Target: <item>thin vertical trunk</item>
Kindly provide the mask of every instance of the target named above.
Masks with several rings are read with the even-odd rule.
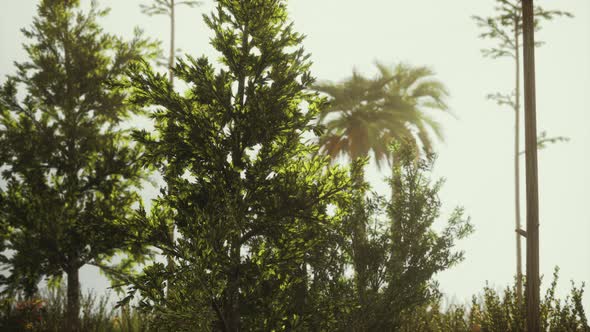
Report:
[[[174,54],[174,27],[175,23],[174,21],[175,17],[174,10],[174,0],[170,0],[170,54],[168,60],[168,81],[170,82],[170,86],[174,89],[174,74],[172,70],[174,67],[174,63],[175,59]],[[174,273],[174,259],[169,254],[166,258],[166,268],[170,274]],[[172,224],[168,230],[168,235],[174,244],[174,224]],[[170,285],[171,283],[169,279],[168,282],[166,291],[166,298],[170,293]]]
[[[308,305],[308,298],[309,280],[307,262],[308,260],[307,253],[304,252],[301,266],[298,270],[298,278],[300,281],[295,285],[294,306],[293,313],[297,315],[299,319],[303,319],[303,321],[308,321],[307,309]],[[309,239],[306,235],[304,240],[309,241]],[[289,324],[289,329],[294,327]]]
[[[516,284],[517,299],[518,303],[522,303],[522,259],[521,236],[518,231],[521,229],[520,194],[520,148],[519,144],[520,130],[520,56],[519,29],[520,21],[518,17],[515,20],[514,34],[515,42],[515,63],[516,67],[515,74],[515,99],[514,106],[515,120],[514,153],[515,190],[515,201],[516,253],[516,275],[517,279]]]
[[[354,278],[357,289],[357,294],[360,307],[360,314],[357,318],[357,322],[358,326],[361,330],[366,328],[366,312],[368,303],[367,290],[368,283],[367,270],[367,237],[365,207],[364,204],[365,192],[364,165],[360,163],[353,163],[351,171],[351,176],[353,187],[353,195],[352,197],[353,203],[351,214],[352,220],[352,245],[353,261],[355,272]]]
[[[175,55],[174,51],[175,45],[175,0],[170,0],[170,37],[169,70],[169,82],[173,89],[174,83],[174,79],[173,68],[175,60]],[[174,271],[174,261],[172,256],[168,255],[167,258],[167,268],[168,272],[173,273]],[[175,228],[173,223],[169,229],[169,237],[173,244],[175,239],[175,233],[174,235]],[[167,296],[170,292],[170,281],[168,281],[167,290]]]
[[[534,9],[532,0],[522,0],[523,24],[523,50],[525,113],[525,140],[526,162],[527,228],[527,282],[526,286],[527,306],[527,332],[540,331],[540,312],[539,247],[539,221],[538,188],[537,144],[536,123],[535,68],[534,43]]]
[[[79,273],[79,269],[75,264],[66,271],[67,275],[67,307],[66,312],[67,330],[73,332],[79,332],[81,327],[80,326],[80,320],[79,316],[80,308],[80,290]]]
[[[173,87],[174,79],[173,69],[175,61],[175,0],[170,0],[170,25],[171,23],[170,30],[170,39],[169,62],[169,82]]]
[[[241,330],[240,321],[241,320],[239,288],[240,270],[240,263],[241,263],[239,237],[236,237],[232,242],[232,246],[230,259],[232,266],[230,273],[228,287],[229,304],[228,307],[228,317],[227,321],[229,326],[229,331],[234,332],[238,332]]]

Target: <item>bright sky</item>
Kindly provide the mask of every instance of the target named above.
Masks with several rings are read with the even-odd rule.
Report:
[[[463,205],[476,229],[475,233],[457,246],[466,252],[465,262],[437,276],[442,289],[450,300],[461,303],[469,301],[471,295],[479,293],[487,281],[495,288],[503,288],[512,282],[515,271],[513,161],[513,112],[485,99],[487,93],[513,91],[513,67],[509,60],[490,60],[481,56],[480,49],[492,44],[477,38],[479,32],[470,15],[493,16],[494,0],[418,0],[408,1],[366,0],[362,2],[347,0],[290,0],[289,9],[297,31],[308,35],[303,45],[312,55],[314,75],[321,80],[339,80],[350,76],[353,67],[369,75],[375,73],[374,60],[393,64],[401,61],[416,65],[429,65],[450,90],[449,104],[456,117],[441,117],[446,138],[437,148],[439,155],[434,176],[448,179],[441,192],[445,216],[457,205]],[[548,43],[536,51],[537,103],[537,127],[553,136],[568,136],[572,141],[550,146],[539,154],[541,272],[549,279],[555,265],[561,268],[558,293],[564,297],[570,288],[569,280],[590,284],[590,215],[588,211],[590,180],[590,92],[590,0],[535,0],[536,4],[548,9],[568,10],[576,15],[574,19],[560,18],[546,24],[535,37]],[[31,23],[37,0],[1,0],[0,5],[0,82],[15,69],[11,62],[24,60],[26,55],[21,46],[24,41],[19,29]],[[169,33],[166,17],[148,17],[140,13],[139,4],[149,0],[101,0],[99,4],[113,8],[103,23],[107,31],[130,37],[134,26],[141,26],[149,36],[167,41]],[[211,33],[201,20],[201,14],[212,12],[212,0],[205,0],[205,5],[195,9],[181,8],[177,18],[177,46],[189,54],[219,58],[208,43]],[[84,268],[82,272],[83,287],[103,291],[108,282],[92,268]],[[383,178],[390,172],[372,167],[366,173],[377,192],[388,193]],[[522,219],[525,220],[524,170],[522,174]],[[590,293],[586,292],[585,307],[590,310]],[[145,197],[154,195],[150,190]]]

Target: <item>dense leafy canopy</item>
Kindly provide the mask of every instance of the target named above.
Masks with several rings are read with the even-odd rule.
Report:
[[[464,307],[452,308],[442,314],[435,275],[461,262],[465,254],[453,246],[474,231],[462,208],[456,208],[441,225],[441,181],[430,178],[434,162],[433,135],[442,140],[442,131],[431,111],[448,112],[446,89],[429,68],[399,64],[393,68],[377,63],[378,75],[370,79],[356,72],[344,82],[314,84],[309,56],[301,47],[303,36],[292,29],[285,0],[216,0],[215,12],[203,18],[213,33],[211,44],[220,53],[219,62],[187,56],[175,63],[174,34],[174,8],[179,5],[198,6],[200,1],[155,0],[141,8],[147,15],[169,15],[171,24],[171,44],[167,76],[155,71],[148,62],[157,56],[157,45],[137,35],[129,42],[103,32],[96,21],[108,12],[98,9],[94,1],[88,14],[81,11],[78,0],[42,0],[32,27],[23,31],[32,43],[25,45],[30,60],[16,64],[17,74],[8,77],[0,89],[0,259],[2,270],[10,272],[0,280],[8,295],[23,294],[28,299],[16,305],[10,301],[0,301],[0,328],[52,330],[130,329],[165,331],[492,331],[523,330],[524,313],[509,289],[503,299],[487,287],[482,302],[474,301],[467,318]],[[104,317],[104,310],[92,319],[90,297],[81,299],[78,270],[87,263],[98,266],[121,286],[129,286],[127,296],[121,302],[121,321]],[[500,16],[475,20],[487,30],[481,35],[501,42],[485,53],[491,57],[511,56],[511,33],[518,33],[520,13],[512,0],[498,0]],[[542,307],[544,323],[553,331],[567,325],[573,332],[588,330],[581,302],[582,289],[573,288],[571,303],[554,302],[554,282]],[[384,160],[391,164],[390,198],[371,193],[363,171],[372,152],[379,167]],[[150,171],[158,170],[164,179],[160,194],[146,209],[138,194]],[[55,288],[47,304],[34,298],[40,278],[49,277],[55,287],[64,273],[68,276],[65,295]],[[135,115],[144,114],[149,110],[155,130],[124,129]],[[570,14],[537,8],[538,20]],[[350,167],[331,166],[331,161],[342,154],[350,157]],[[511,96],[495,95],[497,102],[516,107]],[[174,86],[174,78],[181,80],[186,91]],[[562,139],[543,137],[543,145]],[[131,273],[137,263],[143,263],[139,273]],[[123,257],[121,264],[112,264],[113,257]],[[127,310],[138,299],[137,312]],[[80,305],[84,313],[80,323]]]
[[[318,149],[305,141],[304,135],[315,128],[311,121],[324,101],[308,88],[313,81],[309,73],[309,58],[300,47],[302,36],[294,32],[291,25],[286,23],[286,6],[282,1],[260,0],[247,2],[218,1],[216,12],[204,19],[215,34],[211,44],[221,53],[222,68],[216,70],[208,59],[188,57],[175,65],[174,74],[191,88],[183,95],[176,93],[167,79],[145,65],[130,69],[136,104],[160,106],[154,114],[157,133],[138,132],[136,137],[147,146],[149,161],[161,169],[166,184],[151,213],[140,213],[135,221],[153,245],[175,260],[174,275],[159,262],[149,266],[142,277],[132,284],[143,298],[143,304],[157,312],[163,325],[175,329],[199,328],[232,331],[239,329],[274,330],[302,324],[312,314],[305,304],[307,291],[315,282],[310,276],[337,246],[333,235],[339,231],[339,214],[328,215],[328,204],[340,205],[347,200],[345,190],[349,183],[344,170],[328,167],[326,156],[309,157]],[[171,222],[175,225],[179,236],[174,242],[165,230]],[[164,279],[169,281],[169,295],[164,297]],[[323,274],[323,266],[316,273]]]
[[[131,62],[152,56],[155,45],[138,35],[129,42],[103,32],[95,21],[108,12],[93,5],[87,14],[78,11],[78,1],[43,0],[38,7],[38,15],[29,29],[23,29],[23,33],[31,42],[25,46],[30,60],[16,64],[17,73],[6,80],[0,90],[0,164],[5,187],[0,192],[0,222],[3,237],[1,263],[11,274],[1,279],[6,291],[21,289],[31,296],[41,276],[60,277],[66,271],[72,297],[78,292],[78,269],[87,263],[104,264],[120,250],[131,250],[138,255],[144,251],[128,247],[129,230],[122,221],[130,216],[139,200],[138,191],[148,171],[138,162],[143,148],[131,142],[130,132],[121,128],[121,123],[141,110],[127,101],[128,90],[121,85],[126,68]]]

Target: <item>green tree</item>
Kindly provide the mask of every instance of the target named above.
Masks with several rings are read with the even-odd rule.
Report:
[[[67,276],[67,327],[72,330],[79,329],[80,292],[79,269],[86,264],[106,265],[117,252],[130,250],[138,260],[143,250],[138,246],[130,247],[128,240],[130,231],[121,221],[132,214],[132,206],[141,201],[137,192],[148,173],[138,162],[143,150],[132,142],[129,131],[121,129],[122,121],[139,112],[138,108],[127,103],[127,90],[121,86],[127,65],[145,56],[151,56],[155,45],[138,35],[129,42],[103,32],[95,21],[109,12],[98,9],[94,1],[88,14],[78,11],[79,1],[43,0],[39,5],[32,27],[21,30],[32,43],[25,45],[30,61],[16,64],[17,74],[8,78],[0,90],[0,165],[6,186],[0,193],[1,212],[0,217],[4,239],[1,263],[4,269],[10,268],[8,277],[1,279],[9,291],[23,289],[30,295],[36,291],[36,285],[42,276],[59,279],[64,272]],[[133,258],[122,260],[118,272],[124,272]],[[19,98],[19,92],[23,92],[25,97]]]
[[[448,92],[441,82],[433,78],[434,72],[427,67],[414,67],[403,64],[395,66],[393,70],[382,64],[376,63],[379,73],[375,78],[369,79],[354,71],[352,77],[340,83],[324,83],[316,85],[316,89],[332,97],[330,105],[320,113],[319,122],[325,124],[326,130],[320,138],[320,145],[323,152],[334,158],[344,154],[354,160],[367,157],[373,152],[378,168],[384,160],[393,165],[395,158],[388,148],[392,141],[404,140],[407,144],[420,145],[427,154],[432,151],[431,131],[439,138],[443,138],[439,124],[428,114],[428,110],[448,111],[448,107],[445,102]],[[361,306],[367,306],[367,293],[368,264],[361,258],[368,244],[366,237],[367,233],[362,203],[364,192],[364,173],[362,167],[352,175],[357,190],[352,215],[357,221],[353,230],[353,259],[355,263],[356,287]]]
[[[393,159],[388,147],[391,142],[403,138],[416,138],[407,142],[416,145],[421,145],[426,152],[431,152],[433,142],[429,131],[433,131],[438,138],[442,139],[442,132],[439,124],[429,115],[427,110],[449,111],[445,101],[449,93],[441,82],[433,78],[434,72],[426,67],[414,67],[404,64],[397,65],[392,70],[383,64],[377,63],[379,74],[374,79],[369,79],[354,71],[352,77],[338,84],[328,82],[316,85],[316,89],[332,97],[331,104],[321,112],[319,120],[327,127],[320,139],[322,150],[333,158],[343,155],[349,156],[353,160],[373,154],[378,167],[384,161],[391,162]]]
[[[508,57],[513,59],[515,80],[514,91],[510,94],[497,93],[486,96],[501,106],[509,106],[514,112],[515,119],[514,142],[514,169],[515,179],[514,183],[515,195],[516,264],[517,294],[520,301],[522,292],[522,269],[521,236],[520,190],[520,113],[521,85],[520,80],[522,59],[521,55],[522,43],[522,15],[521,0],[496,0],[496,15],[489,17],[472,16],[478,26],[484,30],[478,37],[485,39],[490,39],[496,42],[495,46],[482,50],[482,54],[493,59]],[[534,20],[535,30],[539,30],[542,21],[549,21],[559,16],[573,17],[569,12],[553,10],[546,10],[536,5],[534,11]],[[544,148],[547,143],[554,143],[569,140],[565,137],[548,138],[544,131],[539,138],[538,148]],[[537,41],[534,46],[541,46],[543,42]]]
[[[159,106],[160,110],[155,113],[156,133],[137,132],[136,137],[147,145],[149,162],[161,169],[166,184],[150,213],[140,211],[132,226],[140,228],[151,244],[175,260],[175,274],[158,261],[145,268],[142,276],[132,280],[132,292],[139,292],[142,307],[153,312],[161,328],[177,331],[192,330],[234,331],[243,330],[292,330],[310,323],[316,313],[309,295],[322,277],[337,243],[341,213],[328,214],[328,204],[346,205],[349,180],[344,170],[329,167],[328,157],[316,155],[317,147],[305,142],[304,135],[317,128],[312,121],[325,101],[310,89],[313,80],[309,72],[310,62],[300,45],[303,39],[287,22],[287,9],[284,1],[268,0],[244,1],[218,0],[215,13],[205,17],[205,22],[213,31],[212,45],[221,55],[221,68],[216,70],[207,58],[179,60],[173,69],[174,76],[188,84],[189,90],[182,94],[175,92],[167,78],[153,72],[147,64],[130,69],[137,104]],[[172,239],[167,231],[170,219],[178,231],[178,239]],[[163,291],[166,282],[174,285],[166,296]]]
[[[403,140],[394,144],[393,152],[397,160],[389,184],[396,192],[389,201],[377,197],[367,200],[364,208],[366,221],[369,226],[367,230],[366,247],[361,254],[361,259],[366,267],[367,302],[357,310],[349,323],[353,331],[397,331],[404,317],[416,308],[431,302],[439,297],[437,285],[433,278],[437,273],[445,270],[462,261],[464,252],[453,250],[455,242],[469,235],[473,229],[462,208],[456,208],[451,214],[444,229],[437,233],[433,228],[433,224],[439,219],[441,203],[439,196],[442,180],[434,181],[429,178],[435,159],[433,154],[420,155],[416,146]]]

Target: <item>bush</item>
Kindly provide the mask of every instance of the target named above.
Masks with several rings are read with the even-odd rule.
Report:
[[[501,293],[486,285],[480,300],[474,296],[470,306],[453,306],[446,310],[441,309],[440,298],[428,305],[420,307],[404,315],[401,332],[427,332],[526,332],[526,306],[517,304],[515,286],[507,288]],[[584,285],[577,287],[573,284],[569,295],[565,300],[558,299],[555,294],[558,278],[558,269],[556,268],[553,276],[553,280],[541,302],[541,323],[542,331],[555,332],[590,332],[590,328],[582,304]]]

